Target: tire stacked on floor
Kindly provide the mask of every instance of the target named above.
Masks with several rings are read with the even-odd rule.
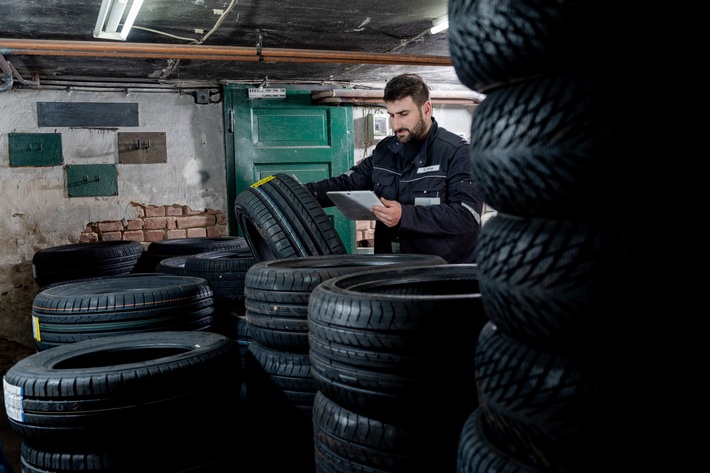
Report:
[[[494,1],[454,0],[449,3],[449,38],[452,62],[463,85],[487,95],[474,113],[471,129],[471,165],[483,199],[499,212],[482,228],[477,250],[482,301],[490,320],[479,337],[475,373],[479,402],[461,433],[457,472],[542,472],[569,473],[611,470],[633,465],[624,437],[638,430],[634,416],[624,414],[630,368],[622,346],[629,341],[633,295],[627,285],[638,274],[634,262],[636,229],[630,224],[638,196],[624,200],[633,162],[617,144],[622,141],[618,118],[626,115],[625,102],[616,100],[608,64],[614,64],[614,50],[605,48],[618,40],[615,15],[599,2]],[[601,32],[611,37],[602,42],[597,41]]]
[[[446,262],[436,255],[369,255],[347,254],[343,255],[324,255],[286,258],[258,262],[248,269],[245,282],[245,319],[251,340],[247,347],[246,370],[246,398],[256,416],[253,423],[271,430],[278,425],[280,432],[289,432],[283,446],[293,452],[288,458],[288,469],[307,472],[314,471],[313,422],[313,407],[317,391],[316,383],[312,376],[309,352],[308,321],[308,302],[312,291],[324,281],[341,275],[370,270],[375,267],[438,264]],[[273,466],[283,466],[284,457],[272,457]]]
[[[207,252],[216,251],[237,250],[249,248],[248,242],[243,237],[235,236],[221,236],[217,237],[203,237],[181,238],[155,241],[151,242],[141,256],[139,264],[135,272],[154,272],[160,269],[160,263],[165,259],[197,254]],[[179,267],[180,260],[174,260],[170,266]],[[170,268],[167,272],[173,273]]]
[[[256,261],[246,239],[242,237],[227,236],[223,237],[199,237],[157,241],[150,244],[144,257],[146,266],[154,263],[151,272],[199,277],[207,280],[214,292],[215,308],[211,330],[236,339],[238,318],[244,312],[243,301],[243,282],[246,269]]]
[[[456,468],[459,437],[468,416],[477,404],[476,384],[472,375],[479,332],[488,321],[478,290],[478,273],[476,264],[411,266],[385,268],[336,277],[323,282],[314,289],[309,300],[308,321],[311,366],[318,388],[313,407],[313,417],[317,472],[322,473],[343,473],[357,471],[375,473],[421,471],[453,472]]]
[[[136,333],[81,341],[41,351],[21,360],[9,369],[3,379],[6,412],[12,428],[22,436],[21,462],[25,473],[65,473],[83,471],[121,473],[238,471],[240,460],[232,452],[241,429],[231,429],[232,435],[223,435],[225,426],[238,425],[241,414],[238,402],[239,379],[234,373],[237,357],[237,346],[228,337],[208,332],[165,331],[152,333]]]
[[[226,335],[235,340],[239,337],[238,317],[243,316],[245,312],[245,280],[248,269],[257,262],[250,248],[243,248],[235,250],[212,251],[188,256],[184,264],[184,272],[186,276],[198,277],[207,280],[214,293],[215,303],[215,310],[212,331]]]
[[[36,251],[32,260],[33,277],[37,285],[41,288],[57,283],[81,279],[132,273],[138,265],[144,250],[142,243],[134,241],[124,241],[106,241],[69,244],[46,248]]]
[[[175,256],[163,259],[159,261],[152,272],[171,274],[178,275],[185,275],[185,265],[186,259],[191,255],[182,255],[180,256]]]
[[[212,326],[215,307],[213,291],[208,282],[202,278],[153,273],[136,273],[56,283],[39,292],[34,298],[32,308],[32,329],[37,350],[41,351],[62,345],[106,336],[148,332],[209,330]]]

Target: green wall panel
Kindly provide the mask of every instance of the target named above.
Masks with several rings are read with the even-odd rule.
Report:
[[[61,135],[57,133],[8,133],[9,153],[9,162],[11,167],[44,167],[61,165],[63,161]]]
[[[67,189],[69,197],[113,196],[118,195],[117,180],[117,169],[115,164],[91,164],[87,165],[67,165],[66,168]]]

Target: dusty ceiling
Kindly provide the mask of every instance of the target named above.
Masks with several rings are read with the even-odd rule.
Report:
[[[447,32],[430,34],[432,23],[447,14],[447,0],[405,0],[337,2],[330,0],[310,0],[306,2],[288,2],[273,0],[145,0],[126,42],[93,37],[101,0],[15,0],[0,2],[0,18],[4,19],[0,37],[0,54],[15,70],[14,83],[19,86],[35,81],[41,84],[56,81],[82,81],[156,83],[260,83],[268,78],[269,84],[289,83],[363,85],[382,85],[392,76],[402,72],[418,72],[434,89],[467,90],[459,81],[449,59]]]

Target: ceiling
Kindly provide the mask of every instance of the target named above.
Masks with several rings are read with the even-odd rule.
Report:
[[[229,83],[280,84],[303,84],[383,87],[388,78],[403,72],[418,72],[434,90],[467,90],[459,81],[449,59],[447,32],[430,34],[432,23],[447,14],[447,0],[360,0],[342,3],[331,0],[309,0],[303,3],[278,0],[145,0],[126,42],[93,37],[101,0],[24,0],[0,2],[0,17],[3,21],[0,37],[0,60],[12,66],[14,86],[23,87],[71,81],[94,81],[102,83],[207,84]]]

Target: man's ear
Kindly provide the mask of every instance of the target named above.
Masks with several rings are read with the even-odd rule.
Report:
[[[433,113],[433,109],[431,101],[429,100],[428,102],[427,100],[423,106],[423,111],[426,116],[426,114],[430,115]]]

